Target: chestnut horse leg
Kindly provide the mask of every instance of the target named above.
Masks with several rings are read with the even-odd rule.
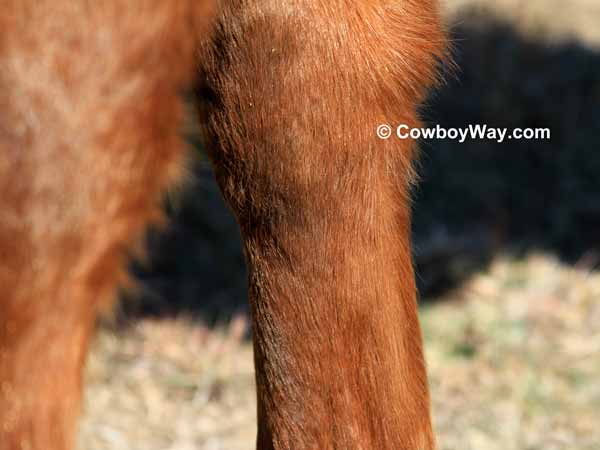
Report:
[[[260,450],[351,449],[374,450],[428,450],[434,447],[411,260],[409,194],[414,142],[376,138],[376,127],[381,123],[417,125],[416,108],[435,76],[435,60],[444,43],[434,0],[334,0],[330,1],[230,0],[223,7],[213,40],[205,46],[202,60],[208,104],[203,107],[208,145],[222,192],[237,217],[242,233],[249,270],[250,298],[253,324],[259,420],[257,445]]]
[[[180,94],[194,72],[193,23],[205,13],[202,2],[172,2],[160,0],[102,0],[91,2],[64,0],[6,0],[0,12],[0,289],[0,450],[66,450],[72,447],[80,400],[81,369],[98,306],[104,297],[112,297],[117,283],[122,276],[132,241],[138,240],[146,224],[159,218],[162,192],[181,170],[184,148],[180,138],[183,103]]]
[[[412,143],[376,140],[376,125],[387,120],[416,124],[415,109],[433,75],[434,57],[442,41],[434,5],[427,1],[320,2],[269,0],[258,2],[233,0],[223,6],[217,37],[206,46],[204,69],[212,100],[207,119],[220,186],[241,223],[250,270],[259,402],[259,449],[430,449],[433,445],[410,258],[408,188]],[[6,0],[0,15],[0,285],[0,449],[64,450],[71,447],[80,396],[81,367],[99,300],[113,293],[133,238],[139,237],[146,223],[158,217],[160,195],[180,171],[183,150],[178,134],[182,107],[179,94],[192,70],[192,24],[200,9],[197,3],[140,0],[126,9],[117,1]]]

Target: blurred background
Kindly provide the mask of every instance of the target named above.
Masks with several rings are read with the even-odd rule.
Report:
[[[446,74],[446,83],[424,105],[421,116],[429,123],[452,128],[484,123],[494,127],[541,127],[551,129],[550,141],[426,141],[421,143],[420,184],[414,191],[414,249],[433,405],[434,423],[440,450],[600,450],[600,250],[600,0],[447,0],[443,9],[451,34],[458,71]],[[207,163],[199,149],[195,183],[183,197],[166,205],[172,221],[167,233],[149,236],[150,260],[146,265],[132,264],[132,270],[141,282],[140,292],[127,295],[115,321],[102,323],[88,361],[85,413],[80,432],[81,450],[148,450],[161,449],[249,450],[255,448],[255,395],[245,287],[245,271],[237,227],[222,202]]]

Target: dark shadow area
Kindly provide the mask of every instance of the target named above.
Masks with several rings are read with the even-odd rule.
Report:
[[[215,181],[210,164],[201,156],[194,170],[195,178],[179,198],[168,200],[166,209],[170,222],[168,228],[161,232],[151,231],[148,236],[149,258],[145,263],[134,262],[131,267],[137,279],[141,281],[141,291],[128,296],[121,305],[125,316],[149,315],[156,316],[185,314],[200,317],[209,324],[226,321],[236,314],[248,314],[248,307],[246,297],[246,271],[238,227],[231,213],[225,205]]]
[[[474,123],[505,128],[550,128],[551,140],[506,140],[502,143],[485,140],[468,140],[463,143],[451,140],[434,140],[423,142],[419,170],[421,182],[414,194],[414,236],[417,271],[421,294],[425,299],[437,296],[486,265],[492,255],[500,251],[520,253],[536,249],[549,251],[572,263],[585,258],[589,265],[596,265],[600,241],[597,236],[600,225],[600,53],[574,42],[551,46],[525,39],[508,25],[477,16],[465,16],[453,34],[456,74],[447,76],[447,84],[434,94],[422,112],[428,124],[462,128]],[[140,300],[126,302],[127,313],[170,315],[185,312],[202,317],[206,322],[225,321],[238,311],[246,312],[245,271],[236,224],[220,198],[207,163],[200,162],[195,183],[179,202],[168,206],[172,224],[166,233],[150,235],[150,262],[143,267],[136,263],[134,270],[145,287]]]
[[[553,252],[566,262],[574,263],[584,257],[588,265],[595,265],[599,256],[600,200],[600,54],[575,42],[556,45],[546,45],[523,38],[508,25],[477,15],[462,17],[461,24],[453,33],[454,53],[458,69],[455,76],[447,75],[448,84],[432,96],[423,114],[430,125],[438,124],[445,128],[463,128],[475,123],[504,128],[548,128],[552,134],[549,140],[506,140],[502,143],[478,139],[465,141],[439,140],[423,142],[420,166],[421,182],[415,193],[414,225],[415,249],[421,290],[425,297],[440,293],[482,266],[489,257],[499,251],[522,253],[536,249]]]

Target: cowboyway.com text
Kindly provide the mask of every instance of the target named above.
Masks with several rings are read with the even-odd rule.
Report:
[[[515,128],[511,130],[507,128],[490,127],[484,124],[469,125],[462,128],[445,128],[438,125],[428,128],[413,128],[405,124],[401,124],[395,128],[387,124],[382,124],[377,127],[376,134],[381,139],[388,139],[393,136],[400,139],[447,139],[456,140],[461,143],[465,142],[467,139],[476,140],[491,140],[500,143],[510,139],[521,140],[549,140],[551,135],[550,128]]]

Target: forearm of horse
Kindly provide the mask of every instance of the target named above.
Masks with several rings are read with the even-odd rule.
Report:
[[[379,140],[374,132],[380,123],[417,125],[416,108],[435,76],[435,62],[443,43],[436,7],[432,0],[297,2],[237,0],[224,6],[214,41],[208,45],[204,64],[211,101],[207,118],[210,151],[222,191],[237,216],[242,232],[249,269],[250,298],[253,321],[259,409],[258,449],[430,449],[434,447],[429,414],[429,400],[416,307],[414,278],[411,263],[409,185],[412,177],[413,141]]]

